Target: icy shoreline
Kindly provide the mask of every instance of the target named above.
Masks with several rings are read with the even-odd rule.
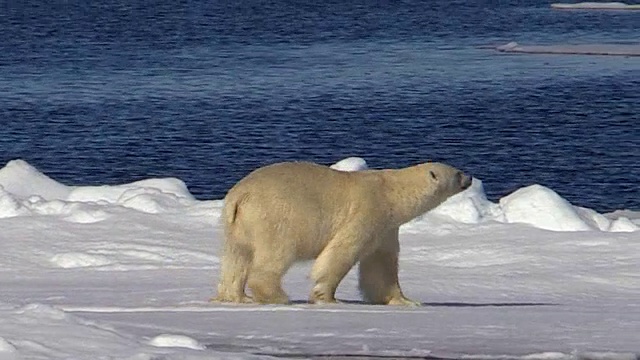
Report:
[[[354,272],[349,274],[336,295],[347,304],[332,306],[307,306],[309,264],[297,265],[285,279],[285,287],[296,304],[289,306],[235,306],[210,304],[218,271],[218,250],[221,240],[218,222],[222,201],[197,201],[179,179],[148,179],[128,185],[84,187],[63,185],[53,180],[20,159],[0,168],[0,243],[4,249],[0,257],[0,359],[180,359],[306,357],[439,357],[477,359],[636,359],[640,354],[636,335],[640,325],[640,211],[627,210],[604,214],[572,205],[549,188],[536,185],[522,188],[494,203],[487,200],[479,178],[470,189],[401,229],[400,277],[407,295],[424,303],[422,308],[403,308],[361,304]],[[342,171],[363,170],[367,164],[358,158],[337,165]]]
[[[498,52],[511,53],[538,54],[590,55],[597,56],[626,56],[633,57],[640,56],[640,44],[636,45],[595,44],[571,45],[521,45],[515,42],[511,42],[504,45],[499,46],[495,48]]]
[[[620,2],[583,2],[579,3],[555,3],[551,4],[551,8],[555,9],[574,10],[640,10],[640,4],[628,4]]]

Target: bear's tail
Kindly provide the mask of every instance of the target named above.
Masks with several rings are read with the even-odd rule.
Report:
[[[222,220],[225,232],[229,231],[235,222],[238,214],[239,208],[243,198],[247,196],[242,196],[239,198],[231,193],[224,199],[224,204],[222,216]]]
[[[214,301],[227,302],[249,302],[250,300],[245,294],[245,288],[251,265],[253,261],[253,250],[250,244],[244,241],[241,235],[236,228],[239,207],[241,202],[231,198],[227,198],[224,205],[222,224],[225,236],[221,260],[220,277],[220,281],[218,285],[218,294]]]

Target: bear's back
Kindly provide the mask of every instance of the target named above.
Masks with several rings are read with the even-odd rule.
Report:
[[[240,181],[235,187],[242,188],[246,190],[250,189],[252,193],[271,193],[272,196],[278,196],[278,194],[285,194],[291,197],[311,196],[314,194],[323,194],[329,191],[335,191],[340,188],[344,188],[350,181],[349,173],[338,171],[322,165],[308,162],[283,162],[266,166],[258,169],[252,172]]]
[[[346,172],[332,169],[326,166],[305,162],[285,162],[266,166],[253,171],[234,186],[229,192],[226,199],[230,203],[242,198],[245,208],[249,207],[254,215],[262,217],[280,217],[284,214],[295,217],[300,216],[316,217],[330,221],[335,218],[348,218],[354,210],[364,204],[371,204],[375,197],[370,195],[378,190],[380,186],[371,186],[370,181],[377,181],[373,171],[355,172]]]

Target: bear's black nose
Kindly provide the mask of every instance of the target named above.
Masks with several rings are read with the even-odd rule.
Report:
[[[472,183],[472,177],[467,175],[463,174],[461,180],[461,186],[463,190],[464,190],[470,187]]]

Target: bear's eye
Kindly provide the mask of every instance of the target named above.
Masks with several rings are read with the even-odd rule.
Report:
[[[438,180],[438,179],[434,171],[429,171],[430,174],[432,179],[436,181]]]

